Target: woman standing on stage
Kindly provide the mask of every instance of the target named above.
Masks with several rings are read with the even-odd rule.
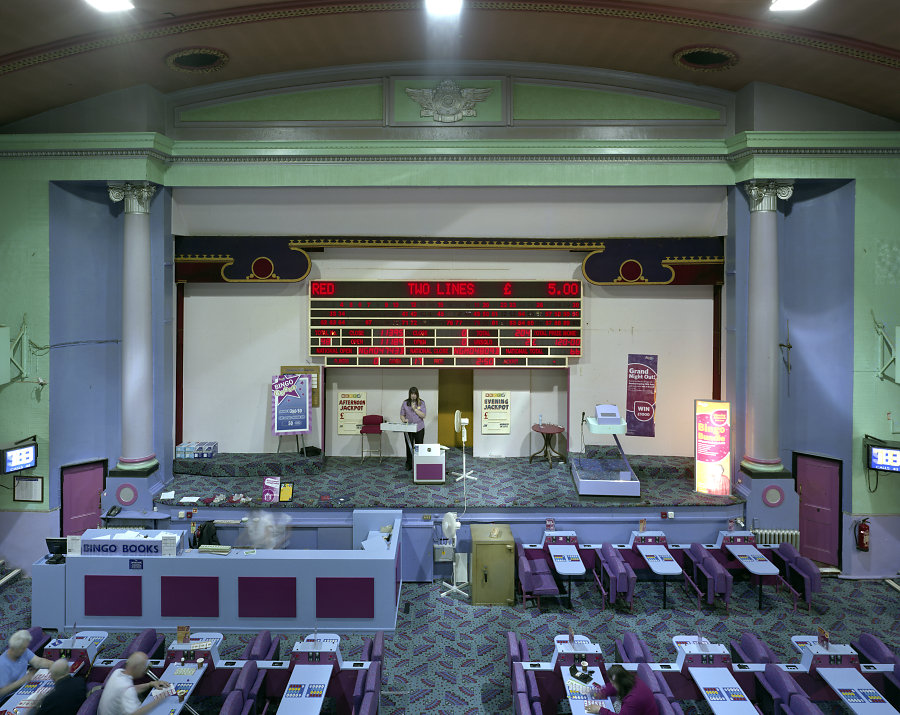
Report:
[[[401,403],[400,418],[403,423],[412,423],[416,425],[417,431],[412,435],[414,444],[422,444],[424,439],[424,419],[426,415],[426,407],[424,401],[419,398],[419,393],[417,387],[409,387],[408,398]],[[408,471],[412,470],[413,462],[413,456],[410,447],[410,443],[404,434],[404,441],[406,445],[406,465],[405,469]]]

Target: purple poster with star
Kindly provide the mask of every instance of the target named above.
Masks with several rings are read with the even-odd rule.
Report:
[[[658,355],[634,354],[629,354],[627,370],[626,415],[627,435],[651,437],[655,436],[655,417]]]
[[[310,408],[310,375],[280,375],[272,377],[272,433],[277,436],[303,434],[309,433],[311,429],[309,416]]]

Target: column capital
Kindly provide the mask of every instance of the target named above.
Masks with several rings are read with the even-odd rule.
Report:
[[[776,211],[777,199],[787,200],[793,195],[793,180],[764,180],[758,179],[747,182],[747,193],[750,200],[750,212],[763,211]]]
[[[109,196],[113,203],[124,201],[125,213],[149,213],[149,203],[156,191],[156,186],[147,182],[128,182],[124,183],[108,183]]]

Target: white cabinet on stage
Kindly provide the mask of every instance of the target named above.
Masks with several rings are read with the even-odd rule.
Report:
[[[443,484],[445,480],[445,453],[439,444],[416,444],[413,456],[413,482],[419,484]]]

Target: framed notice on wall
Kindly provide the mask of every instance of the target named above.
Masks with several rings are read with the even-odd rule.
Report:
[[[309,385],[310,379],[308,375],[279,375],[272,378],[271,394],[272,404],[272,433],[277,436],[304,434],[311,432],[309,415],[310,409],[310,394]]]
[[[14,476],[13,501],[24,502],[43,502],[43,477],[37,476]]]
[[[510,391],[482,391],[481,418],[481,434],[510,434],[511,411],[510,406]]]
[[[362,424],[362,419],[366,412],[366,392],[346,392],[340,391],[338,395],[338,435],[359,435]]]

